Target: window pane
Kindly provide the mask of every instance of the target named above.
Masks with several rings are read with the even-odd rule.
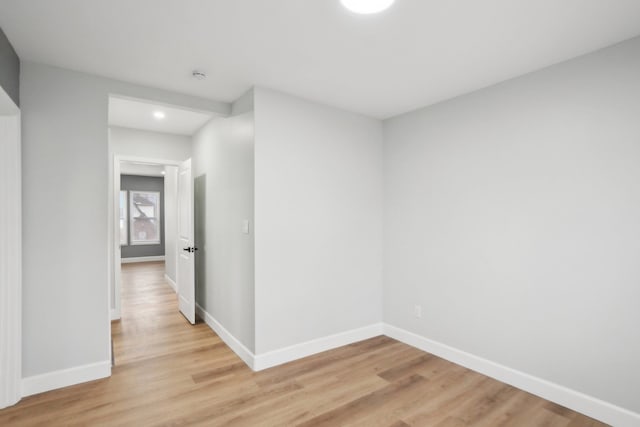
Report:
[[[130,191],[130,221],[131,245],[149,244],[160,244],[160,192]]]
[[[120,245],[122,246],[128,244],[127,225],[127,191],[120,191],[119,204],[119,217],[120,239]]]

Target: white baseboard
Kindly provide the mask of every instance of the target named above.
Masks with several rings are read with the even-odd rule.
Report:
[[[332,335],[261,354],[256,355],[243,344],[199,305],[195,305],[197,313],[216,334],[254,371],[259,371],[325,351],[384,334],[399,341],[483,374],[616,427],[633,427],[640,426],[640,414],[636,413],[574,390],[491,361],[397,327],[381,323]],[[111,361],[97,363],[25,378],[22,381],[22,396],[24,397],[63,387],[107,377],[111,375]]]
[[[134,263],[146,262],[150,262],[165,261],[165,256],[148,256],[146,257],[137,257],[121,258],[121,264]]]
[[[379,323],[368,326],[316,339],[265,353],[256,355],[254,359],[254,370],[258,371],[286,363],[318,353],[350,344],[378,336],[383,335],[383,324]]]
[[[23,378],[22,383],[22,396],[24,397],[64,387],[108,377],[111,375],[111,361],[104,361],[97,363],[61,370],[39,375]]]
[[[196,312],[205,322],[232,350],[237,355],[253,370],[255,356],[251,350],[250,350],[243,344],[198,304],[196,304]]]
[[[429,339],[406,330],[385,324],[384,329],[384,334],[404,343],[490,377],[591,417],[617,427],[635,427],[640,426],[640,414],[633,412],[571,389],[508,367]]]
[[[196,304],[196,312],[205,322],[252,370],[257,371],[266,369],[325,351],[381,335],[383,331],[383,324],[380,323],[305,342],[265,353],[256,355],[243,344],[200,306]]]
[[[111,321],[119,320],[121,319],[121,315],[120,311],[115,309],[111,309],[110,312],[110,317]]]
[[[177,293],[177,285],[174,280],[173,280],[166,274],[165,273],[164,277],[168,285]]]

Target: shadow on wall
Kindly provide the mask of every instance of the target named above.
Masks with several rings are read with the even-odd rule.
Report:
[[[205,266],[206,252],[206,234],[205,230],[206,218],[206,173],[195,178],[194,183],[194,233],[195,231],[194,242],[195,246],[198,250],[195,255],[195,273],[196,295],[196,303],[206,309],[205,305],[206,299],[206,270]]]

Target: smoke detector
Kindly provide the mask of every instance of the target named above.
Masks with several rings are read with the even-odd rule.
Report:
[[[205,73],[201,71],[195,70],[192,72],[192,76],[196,79],[199,80],[203,80],[207,77],[206,73]]]

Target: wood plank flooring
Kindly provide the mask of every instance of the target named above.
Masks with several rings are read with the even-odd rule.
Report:
[[[193,327],[178,313],[176,296],[163,280],[163,263],[123,264],[122,321],[113,323],[113,333],[116,365],[110,378],[24,398],[17,406],[0,411],[0,426],[290,426],[433,426],[437,427],[486,426],[528,426],[595,427],[604,424],[386,337],[379,337],[350,345],[257,373],[252,372],[202,321]]]

